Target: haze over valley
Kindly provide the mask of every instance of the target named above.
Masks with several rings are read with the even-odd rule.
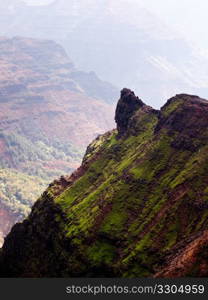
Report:
[[[94,71],[101,79],[109,81],[120,89],[127,87],[134,89],[148,104],[158,108],[169,98],[174,94],[184,92],[192,94],[199,94],[204,97],[208,97],[208,59],[205,51],[193,43],[175,28],[174,20],[170,23],[164,18],[166,4],[163,9],[163,15],[154,14],[149,10],[154,11],[154,5],[147,5],[152,1],[121,0],[117,1],[105,0],[73,0],[69,1],[63,0],[55,0],[47,5],[35,6],[29,6],[21,0],[11,0],[7,2],[1,2],[0,22],[2,34],[6,36],[22,36],[53,40],[61,44],[65,49],[78,68],[84,71]],[[180,22],[180,18],[175,20]]]

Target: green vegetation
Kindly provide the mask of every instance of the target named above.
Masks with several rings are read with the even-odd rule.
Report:
[[[167,117],[172,113],[175,111],[176,111],[177,108],[180,108],[180,105],[184,103],[183,102],[184,100],[180,98],[176,98],[178,99],[173,99],[175,100],[170,103],[169,102],[167,106],[167,103],[163,108],[163,114],[166,118]]]
[[[52,254],[64,269],[57,273],[62,276],[112,276],[131,277],[152,276],[164,260],[165,256],[171,252],[178,242],[182,242],[198,232],[208,228],[208,199],[207,176],[208,168],[207,145],[204,145],[204,137],[208,127],[197,128],[197,140],[203,137],[199,148],[195,150],[178,146],[177,142],[181,137],[181,133],[187,140],[194,139],[193,130],[185,119],[182,128],[177,126],[180,122],[184,107],[181,101],[169,102],[170,107],[166,106],[164,113],[166,117],[170,116],[166,126],[157,126],[159,122],[164,122],[164,116],[146,107],[136,111],[130,119],[127,131],[123,136],[119,136],[115,130],[97,138],[88,148],[81,167],[67,187],[63,187],[62,191],[57,197],[55,191],[61,183],[51,185],[36,204],[33,210],[32,217],[38,214],[37,223],[41,219],[41,224],[34,223],[38,234],[43,235],[52,245],[50,251],[44,250],[45,257]],[[28,236],[35,249],[28,247],[34,257],[38,260],[34,249],[39,250],[39,235],[35,238]],[[43,231],[42,222],[52,222],[50,233]],[[177,124],[173,124],[170,131],[173,110],[177,112]],[[29,228],[34,226],[29,216]],[[54,246],[54,234],[58,237]],[[188,110],[195,115],[195,110]],[[52,260],[48,259],[48,265]],[[205,123],[208,118],[206,114]]]
[[[33,204],[35,200],[39,197],[41,193],[47,186],[47,181],[35,176],[30,176],[17,171],[13,169],[0,169],[0,196],[1,202],[4,206],[9,208],[9,210],[16,214],[20,216],[26,216],[30,212],[30,208]]]
[[[204,166],[207,160],[206,153],[208,148],[203,146],[199,152],[193,153],[187,150],[176,150],[171,144],[177,137],[177,131],[169,135],[164,127],[158,134],[154,136],[154,129],[158,119],[155,114],[137,116],[134,126],[137,130],[137,135],[117,140],[114,132],[106,138],[101,137],[90,145],[88,153],[84,160],[92,160],[90,166],[83,176],[55,200],[67,214],[68,221],[65,227],[67,237],[79,240],[81,253],[86,251],[91,253],[88,258],[93,265],[93,259],[97,262],[103,261],[109,268],[112,264],[116,270],[118,264],[123,276],[146,276],[152,273],[158,260],[157,250],[160,246],[160,255],[175,245],[182,231],[188,234],[193,233],[196,229],[193,225],[198,216],[191,207],[186,212],[187,221],[184,221],[180,211],[187,201],[191,204],[197,196],[197,182],[194,174],[202,174],[199,180],[201,188],[203,184],[203,175],[206,171]],[[110,258],[115,257],[112,261],[104,258],[103,254],[108,244],[110,252],[112,240],[119,241],[122,252],[121,259],[115,256],[114,249],[108,254]],[[94,245],[87,246],[85,241],[95,234],[105,238],[105,247],[99,251]],[[164,109],[164,115],[167,116],[175,110],[180,109],[181,98]],[[190,178],[195,178],[192,186],[183,187],[184,183]],[[202,196],[207,202],[207,188],[205,184],[205,192]],[[97,156],[94,162],[93,159],[95,152]],[[91,255],[96,248],[96,254]],[[181,199],[177,203],[177,197]]]
[[[64,143],[54,139],[52,144],[48,139],[42,137],[42,139],[36,141],[32,141],[22,135],[12,133],[8,134],[4,133],[0,133],[0,138],[4,140],[6,144],[7,148],[7,152],[8,156],[0,161],[0,167],[5,168],[10,168],[14,167],[22,170],[30,175],[34,175],[42,177],[51,177],[51,172],[47,172],[47,171],[42,165],[47,162],[60,161],[64,161],[69,164],[79,162],[83,153],[82,149],[78,151],[68,142]],[[63,168],[62,172],[69,172],[71,169]],[[33,168],[34,164],[38,164],[38,169],[35,165]],[[62,173],[61,172],[57,173],[57,176]]]
[[[27,216],[32,205],[46,188],[49,183],[62,175],[71,173],[74,169],[74,165],[79,164],[82,156],[83,150],[78,150],[69,143],[63,143],[57,140],[53,140],[53,143],[46,138],[42,137],[41,140],[33,141],[19,134],[11,133],[6,133],[0,132],[0,139],[3,140],[6,146],[6,152],[2,154],[2,158],[0,161],[0,200],[3,205],[13,212],[21,217]]]
[[[115,258],[116,253],[116,249],[115,246],[111,245],[108,243],[104,242],[101,242],[97,241],[99,242],[95,242],[95,244],[88,248],[87,253],[88,259],[97,267],[101,266],[99,265],[111,264]]]

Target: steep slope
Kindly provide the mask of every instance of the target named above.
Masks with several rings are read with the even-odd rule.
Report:
[[[173,247],[172,251],[166,256],[164,265],[162,266],[161,270],[156,273],[155,277],[161,277],[159,278],[166,277],[170,278],[179,277],[189,276],[196,277],[207,277],[208,275],[207,267],[208,255],[208,230],[203,231],[193,235],[187,240],[186,239],[186,244],[183,242],[175,247]]]
[[[113,119],[113,98],[117,95],[116,90],[112,85],[102,81],[93,73],[85,73],[77,70],[66,54],[62,47],[51,41],[16,37],[11,39],[5,38],[0,38],[0,168],[0,208],[8,209],[8,215],[14,213],[16,221],[28,212],[31,205],[54,178],[63,174],[68,174],[79,165],[85,147],[97,134],[102,133],[114,126]],[[8,226],[0,223],[0,232],[8,233]],[[13,221],[10,226],[14,225]]]
[[[72,58],[82,70],[95,71],[101,78],[106,79],[119,87],[128,86],[132,88],[151,104],[160,107],[166,99],[174,94],[184,92],[204,95],[206,98],[208,91],[208,58],[185,39],[182,35],[172,30],[171,26],[164,24],[155,16],[139,5],[139,1],[123,0],[116,1],[106,0],[74,0],[68,1],[57,0],[48,6],[32,7],[13,0],[14,4],[5,5],[1,12],[0,26],[3,34],[10,36],[21,35],[39,38],[50,38],[62,44]]]
[[[30,215],[23,223],[16,224],[6,239],[2,251],[1,259],[2,276],[35,277],[117,276],[126,277],[157,276],[207,276],[207,232],[208,226],[207,185],[208,179],[207,174],[208,158],[207,154],[208,140],[208,102],[198,97],[184,94],[177,95],[169,100],[159,112],[144,104],[131,90],[123,89],[117,106],[115,119],[117,123],[117,129],[100,136],[89,145],[80,168],[68,177],[62,177],[51,184],[34,206]]]

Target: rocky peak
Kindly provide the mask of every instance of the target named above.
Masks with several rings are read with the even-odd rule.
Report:
[[[176,96],[171,98],[167,102],[161,109],[158,123],[155,130],[157,132],[162,130],[166,130],[169,135],[175,135],[175,139],[172,143],[173,148],[184,150],[195,151],[202,145],[207,143],[208,139],[208,134],[206,129],[208,128],[208,101],[197,96],[193,95],[181,94],[177,94]]]
[[[134,92],[129,89],[125,88],[121,91],[121,95],[117,105],[115,116],[115,120],[117,125],[118,135],[120,137],[124,135],[128,129],[129,123],[132,117],[137,110],[141,108],[146,105],[142,102],[143,101],[136,96],[135,96]]]
[[[171,117],[175,117],[178,113],[183,113],[183,120],[185,124],[189,118],[189,121],[194,121],[191,119],[197,117],[199,118],[204,116],[203,115],[208,113],[208,101],[199,97],[194,95],[182,94],[177,94],[177,95],[169,99],[166,103],[161,109],[161,117],[162,117],[164,121],[165,119],[170,121]],[[192,125],[196,125],[192,122],[191,126]]]
[[[178,94],[168,100],[166,104],[162,107],[160,111],[154,109],[144,104],[130,89],[125,88],[121,91],[121,95],[116,108],[115,120],[117,124],[118,138],[131,135],[137,135],[141,130],[145,130],[144,125],[144,117],[146,114],[145,121],[147,125],[147,118],[151,118],[151,116],[157,116],[158,119],[155,128],[155,133],[165,130],[169,136],[175,136],[172,145],[174,148],[192,151],[197,150],[202,144],[206,144],[208,140],[208,133],[203,129],[208,128],[208,101],[197,96],[185,94]]]

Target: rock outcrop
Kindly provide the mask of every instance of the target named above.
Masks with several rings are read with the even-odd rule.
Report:
[[[139,98],[135,96],[134,92],[126,88],[121,91],[121,97],[118,103],[116,110],[115,119],[119,136],[120,136],[124,135],[127,131],[129,124],[131,118],[135,112],[137,110],[143,107],[145,105],[144,104]]]

